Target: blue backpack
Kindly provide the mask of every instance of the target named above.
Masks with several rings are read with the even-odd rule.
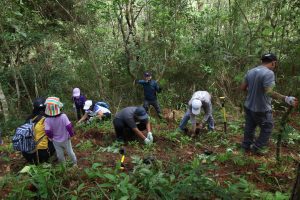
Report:
[[[96,105],[107,108],[108,110],[110,108],[109,104],[103,101],[100,101],[94,104]]]
[[[37,143],[36,144],[34,130],[35,124],[43,117],[37,117],[37,119],[33,121],[31,120],[28,122],[22,125],[16,129],[15,134],[12,139],[13,147],[14,150],[24,152],[30,153],[34,151],[36,147]]]

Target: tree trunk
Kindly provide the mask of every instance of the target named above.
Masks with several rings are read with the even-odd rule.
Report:
[[[19,79],[18,81],[17,73],[15,67],[15,59],[13,55],[14,54],[11,54],[10,59],[10,66],[12,70],[14,80],[15,84],[16,91],[17,95],[17,107],[18,111],[20,107],[20,96],[21,98],[20,92]]]
[[[295,184],[294,185],[291,197],[291,200],[299,200],[300,198],[300,163],[298,163],[297,175]]]
[[[5,95],[4,94],[1,83],[0,81],[0,100],[2,107],[4,118],[5,122],[7,122],[9,117],[9,113],[8,106]]]
[[[37,77],[35,72],[33,68],[32,70],[33,70],[34,81],[35,95],[36,98],[39,97],[38,86],[37,81]]]
[[[19,76],[23,85],[23,86],[25,89],[27,95],[31,104],[33,105],[33,102],[28,89],[26,84],[19,70],[17,70]]]

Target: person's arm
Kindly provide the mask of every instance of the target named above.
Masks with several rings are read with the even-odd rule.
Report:
[[[100,112],[97,112],[97,117],[101,120],[103,116],[104,115],[102,111],[98,111]]]
[[[139,80],[135,82],[141,85],[145,85],[147,82],[144,80]]]
[[[88,118],[88,114],[87,111],[77,123],[78,124],[84,121]]]
[[[148,133],[151,132],[151,126],[149,120],[148,121],[146,125],[146,128]]]
[[[45,133],[49,139],[52,139],[53,137],[53,132],[50,130],[45,130]]]
[[[284,101],[285,100],[285,96],[281,94],[274,91],[273,88],[275,87],[269,87],[265,88],[265,91],[267,95],[275,99]]]
[[[275,99],[280,100],[288,104],[289,105],[296,107],[297,107],[298,103],[298,99],[294,97],[290,96],[286,96],[274,91],[273,88],[275,87],[267,87],[266,89],[265,87],[265,91],[267,95]]]
[[[136,135],[144,141],[146,140],[146,138],[142,132],[138,129],[134,120],[132,117],[129,117],[125,119],[125,124],[126,122],[127,126],[129,126]],[[146,126],[147,128],[147,125]]]
[[[241,90],[243,91],[247,91],[248,85],[246,82],[243,82],[240,87]]]
[[[44,125],[45,123],[45,133],[49,139],[52,139],[53,137],[53,132],[50,127],[48,123],[45,121]]]
[[[71,123],[67,125],[66,128],[71,138],[72,137],[75,135],[75,134],[72,124],[73,123]]]
[[[132,129],[136,135],[144,141],[146,138],[142,132],[137,128],[132,128]]]
[[[161,92],[161,89],[156,81],[154,83],[154,87],[156,92],[159,93]]]
[[[82,100],[83,104],[84,104],[86,100],[87,100],[85,95],[82,95]]]
[[[244,77],[243,83],[240,85],[240,89],[243,91],[247,92],[248,88],[248,82],[247,78],[248,72]]]

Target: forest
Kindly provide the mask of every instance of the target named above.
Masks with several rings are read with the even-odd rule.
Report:
[[[273,98],[272,107],[274,126],[266,153],[262,156],[242,151],[240,145],[244,138],[245,119],[244,104],[247,94],[240,89],[248,70],[260,65],[262,55],[271,52],[277,56],[277,66],[274,71],[276,85],[274,91],[286,96],[300,97],[300,0],[294,0],[89,0],[2,0],[0,11],[0,187],[1,199],[187,199],[300,199],[300,151],[300,117],[298,108],[291,108],[283,101]],[[73,148],[78,160],[78,167],[70,167],[70,163],[60,164],[54,159],[46,163],[28,164],[20,152],[14,150],[12,140],[16,130],[30,115],[37,97],[59,97],[63,105],[63,111],[72,122],[75,135],[71,139]],[[117,142],[113,121],[116,113],[129,106],[142,106],[144,99],[143,87],[136,83],[144,78],[144,72],[149,72],[162,90],[156,95],[162,111],[160,119],[152,106],[148,113],[154,140],[152,145],[144,145],[142,140],[137,139],[124,143]],[[189,101],[195,91],[208,91],[211,96],[215,128],[212,132],[204,126],[197,135],[192,137],[190,122],[186,133],[179,132],[178,127],[187,109]],[[77,87],[90,100],[107,102],[112,115],[111,120],[77,124],[76,112],[73,107],[72,90]],[[227,129],[222,126],[226,121]]]

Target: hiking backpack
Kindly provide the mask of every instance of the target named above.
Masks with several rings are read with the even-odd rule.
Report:
[[[103,101],[100,101],[94,104],[108,109],[110,108],[109,104]]]
[[[35,140],[34,128],[37,123],[39,122],[42,117],[43,116],[39,117],[39,115],[35,120],[27,122],[16,129],[15,134],[12,139],[13,147],[14,150],[24,152],[30,153],[34,151],[36,148],[37,143]]]

